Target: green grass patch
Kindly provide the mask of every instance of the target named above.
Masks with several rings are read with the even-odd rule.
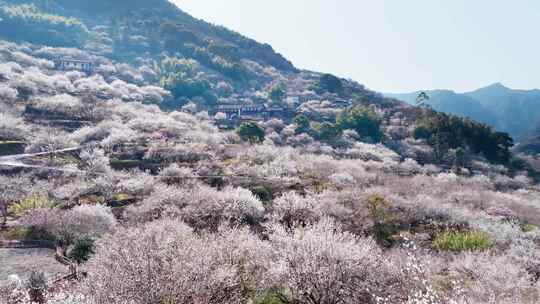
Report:
[[[521,226],[522,231],[526,233],[529,232],[531,232],[537,229],[538,227],[532,224],[530,224],[526,223]]]
[[[131,198],[128,194],[122,193],[118,193],[113,196],[113,200],[121,202],[124,201],[131,199]]]
[[[9,210],[10,213],[17,217],[24,215],[28,211],[35,209],[48,208],[53,208],[57,204],[53,201],[45,197],[34,195],[27,198],[11,206]]]
[[[82,205],[93,205],[104,204],[105,202],[105,197],[100,195],[90,194],[92,195],[87,195],[79,197],[78,199],[78,203]]]
[[[31,232],[29,228],[19,226],[15,227],[12,227],[6,230],[1,233],[1,237],[7,240],[22,240],[27,239],[27,237],[30,233]]]
[[[450,231],[439,234],[433,242],[433,246],[437,249],[443,251],[461,252],[468,251],[483,251],[488,249],[492,247],[494,243],[487,234],[482,232],[472,231],[467,231],[463,232],[459,231]]]
[[[253,303],[256,304],[283,304],[283,302],[275,295],[271,293],[269,293],[262,296],[255,299],[254,299]]]
[[[0,239],[11,240],[13,241],[18,240],[47,240],[51,241],[55,240],[54,236],[44,231],[37,230],[32,228],[20,226],[15,226],[8,229],[4,231],[0,232]]]

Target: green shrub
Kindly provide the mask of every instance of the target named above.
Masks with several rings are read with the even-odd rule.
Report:
[[[271,190],[264,186],[255,186],[251,191],[254,195],[258,197],[261,201],[268,201],[272,200],[273,195]]]
[[[341,80],[337,77],[331,74],[323,74],[315,85],[315,90],[320,93],[325,92],[336,93],[340,93],[343,89],[343,84]]]
[[[450,231],[439,234],[433,242],[433,246],[437,249],[443,251],[463,252],[464,251],[483,251],[488,249],[492,247],[494,243],[487,234],[482,232],[472,231],[460,232],[462,231]]]
[[[286,92],[284,90],[283,86],[280,84],[279,84],[272,87],[269,92],[269,97],[273,102],[277,103],[281,103],[286,96]]]
[[[194,78],[187,78],[181,74],[172,74],[167,77],[162,79],[161,83],[163,87],[172,92],[172,93],[176,98],[183,97],[188,98],[192,98],[198,96],[202,96],[206,94],[211,88],[211,84],[206,79]]]
[[[219,56],[214,56],[210,64],[207,64],[210,66],[224,74],[226,76],[231,78],[235,80],[242,81],[247,78],[247,72],[241,64],[237,62],[231,62]]]
[[[253,302],[253,304],[283,304],[283,300],[282,302],[275,294],[271,293],[270,293],[265,294],[265,295],[255,299]]]
[[[383,137],[383,133],[381,129],[381,120],[379,116],[373,108],[357,106],[357,107],[352,108],[345,111],[340,115],[337,121],[337,126],[343,130],[351,129],[356,131],[361,137],[369,137],[375,142],[380,142]]]
[[[323,122],[323,123],[316,126],[317,136],[319,140],[324,141],[332,141],[338,139],[342,134],[342,132],[340,128],[334,124],[327,122]]]
[[[30,227],[15,226],[17,227],[12,227],[5,231],[0,234],[0,238],[2,237],[8,240],[45,240],[54,241],[55,237],[48,232]]]
[[[55,202],[45,197],[41,196],[34,195],[27,198],[11,206],[9,211],[15,216],[20,216],[30,210],[36,209],[47,208],[53,208],[56,204]]]
[[[532,224],[526,223],[521,226],[522,231],[526,233],[529,232],[531,232],[537,229],[538,227]]]
[[[95,242],[92,238],[88,237],[84,237],[75,241],[74,245],[69,254],[69,258],[75,261],[80,264],[86,262],[94,252],[94,246]]]
[[[21,240],[26,239],[28,234],[30,233],[30,229],[25,227],[17,226],[18,227],[13,227],[3,232],[2,232],[1,236],[6,239],[9,240]]]
[[[295,133],[298,134],[305,133],[309,132],[310,128],[310,122],[309,118],[305,115],[303,114],[299,114],[293,119],[293,123],[297,125],[296,126]]]
[[[130,199],[130,196],[128,194],[122,193],[118,193],[113,196],[113,200],[118,201],[125,201]]]
[[[256,143],[260,143],[264,141],[265,137],[265,131],[255,122],[250,122],[245,122],[241,124],[237,131],[238,135],[242,138],[242,140],[248,141],[253,144]]]
[[[420,125],[416,127],[413,132],[413,137],[416,139],[429,139],[432,134],[431,133],[430,129],[424,125]]]
[[[391,211],[392,204],[381,195],[375,194],[368,197],[366,203],[372,220],[374,225],[373,228],[373,234],[376,241],[383,246],[391,246],[394,241],[393,236],[398,233],[398,225],[396,224],[396,220]]]
[[[156,68],[158,69],[160,76],[160,85],[169,90],[173,94],[175,98],[179,98],[183,97],[188,98],[192,98],[198,96],[205,96],[211,89],[211,84],[204,76],[199,65],[195,60],[173,57],[165,57]]]

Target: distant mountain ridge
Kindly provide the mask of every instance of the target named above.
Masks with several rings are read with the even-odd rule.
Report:
[[[473,119],[487,124],[500,131],[507,132],[519,141],[524,138],[529,136],[536,126],[540,124],[540,90],[536,89],[530,90],[518,90],[509,88],[500,83],[496,83],[470,92],[459,93],[449,90],[437,90],[425,91],[430,98],[426,103],[433,107],[435,110]],[[400,94],[386,93],[385,96],[398,99],[406,102],[410,104],[414,104],[420,91],[410,93]]]
[[[516,150],[527,154],[539,154],[540,156],[540,122],[539,124],[529,132],[523,136],[521,143],[516,147]]]

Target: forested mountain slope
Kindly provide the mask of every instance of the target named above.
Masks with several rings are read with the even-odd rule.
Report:
[[[366,89],[357,83],[341,79],[337,88],[328,88],[317,83],[322,74],[298,70],[287,60],[266,44],[262,44],[222,27],[209,24],[188,15],[166,0],[140,1],[71,1],[53,0],[45,1],[13,0],[2,0],[0,10],[0,37],[14,41],[82,49],[92,54],[127,63],[154,74],[154,78],[144,79],[156,83],[171,91],[173,95],[167,104],[168,108],[178,108],[193,100],[199,107],[207,109],[219,104],[244,103],[264,103],[272,88],[279,86],[288,96],[295,97],[302,96],[304,101],[318,99],[340,100],[344,98],[358,102],[382,102],[381,96]],[[75,59],[90,59],[66,50],[63,57]]]
[[[464,94],[477,100],[486,108],[490,110],[498,119],[497,129],[508,132],[520,140],[535,128],[540,122],[540,90],[536,89],[530,90],[517,90],[506,87],[499,83]]]
[[[430,98],[426,102],[436,110],[464,117],[470,117],[470,118],[487,124],[500,131],[507,132],[511,134],[515,139],[521,140],[533,130],[532,128],[540,122],[540,90],[514,90],[497,83],[471,92],[461,93],[462,94],[447,90],[442,90],[426,91]],[[405,101],[411,104],[415,104],[416,98],[420,92],[415,92],[404,94],[385,94],[386,96]]]
[[[5,26],[12,25],[3,35],[31,42],[40,42],[46,39],[54,46],[88,47],[88,39],[95,44],[89,47],[99,52],[114,54],[123,58],[132,58],[142,55],[146,52],[159,53],[164,50],[191,52],[200,52],[199,56],[207,56],[213,60],[219,56],[234,63],[242,59],[250,59],[265,65],[269,65],[284,71],[295,71],[294,66],[269,46],[258,43],[239,34],[194,18],[183,12],[174,5],[165,0],[115,1],[98,0],[94,1],[78,1],[60,0],[46,1],[4,0],[3,11]],[[57,31],[68,37],[63,41],[52,39]],[[39,19],[43,27],[28,26]],[[14,34],[25,33],[19,37]]]
[[[494,126],[498,126],[497,118],[485,106],[475,99],[465,95],[459,94],[449,90],[435,90],[431,91],[426,91],[430,99],[425,102],[435,109],[435,110],[464,117],[469,117],[475,120]],[[416,105],[416,100],[421,91],[405,94],[384,94],[387,96],[402,100],[412,105]]]
[[[536,127],[531,129],[531,131],[527,132],[523,138],[523,139],[517,148],[518,151],[525,152],[529,154],[533,154],[540,155],[540,122]]]

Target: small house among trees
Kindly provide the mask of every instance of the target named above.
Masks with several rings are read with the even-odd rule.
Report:
[[[94,73],[93,72],[93,63],[89,61],[76,60],[66,59],[55,60],[55,69],[63,71],[72,71],[74,70],[84,72],[88,74]]]
[[[227,120],[240,122],[243,121],[260,121],[272,118],[292,118],[291,116],[293,112],[287,108],[275,105],[271,106],[259,104],[260,105],[244,104],[225,104],[217,106],[212,114],[215,115],[220,112],[223,117],[219,120]]]
[[[348,100],[347,100],[339,99],[341,100],[337,100],[333,101],[332,106],[335,108],[342,108],[344,109],[350,107],[352,104],[352,102]]]
[[[265,108],[263,105],[253,105],[233,104],[229,104],[225,105],[220,105],[217,107],[217,111],[223,113],[225,113],[228,117],[236,115],[239,116],[245,114],[258,114],[264,112]]]

